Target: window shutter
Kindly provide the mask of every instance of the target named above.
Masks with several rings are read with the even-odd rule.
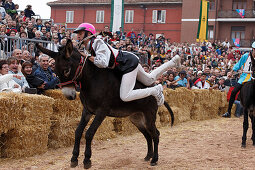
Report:
[[[100,11],[96,11],[96,23],[99,23],[100,13]]]
[[[153,10],[152,17],[152,23],[157,23],[157,10]]]
[[[161,23],[165,23],[166,17],[166,10],[162,10],[161,13]]]
[[[134,11],[132,11],[134,10],[130,11],[130,23],[133,23]]]
[[[129,12],[130,11],[126,10],[125,15],[125,23],[128,23],[129,22],[128,18],[129,20]]]
[[[66,11],[66,23],[69,23],[69,13],[70,12]]]

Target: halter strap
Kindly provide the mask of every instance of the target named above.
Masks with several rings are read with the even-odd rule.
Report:
[[[69,84],[74,83],[77,88],[80,84],[80,88],[81,87],[81,83],[80,81],[78,86],[77,79],[79,76],[80,76],[85,65],[85,63],[87,59],[88,58],[81,55],[81,59],[79,65],[76,70],[75,74],[72,80],[62,83],[61,83],[57,85],[61,88],[63,88],[61,87]]]

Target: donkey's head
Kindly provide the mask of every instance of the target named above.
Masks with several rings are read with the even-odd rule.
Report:
[[[37,48],[41,50],[44,53],[55,59],[55,69],[56,73],[60,80],[60,86],[62,90],[63,93],[67,99],[74,100],[76,97],[76,93],[75,86],[79,80],[80,79],[82,70],[81,65],[83,66],[85,65],[80,64],[81,59],[81,55],[78,51],[78,50],[74,48],[72,43],[71,40],[67,40],[67,41],[66,45],[59,48],[59,52],[54,52],[43,47],[37,44]]]

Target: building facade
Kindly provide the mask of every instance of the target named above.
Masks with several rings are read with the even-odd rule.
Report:
[[[153,33],[154,35],[164,33],[165,37],[170,39],[170,41],[181,42],[187,42],[191,43],[195,42],[196,38],[199,19],[200,5],[201,0],[125,0],[124,7],[124,31],[127,32],[133,28],[135,32],[139,33],[142,29],[146,34]],[[240,45],[247,47],[255,40],[255,0],[208,0],[210,5],[208,15],[208,40],[218,40],[222,41],[227,40],[233,44],[232,38],[240,38]],[[110,25],[111,11],[111,0],[58,0],[47,4],[51,7],[51,18],[57,23],[66,23],[68,29],[73,29],[83,22],[88,22],[94,24],[98,31],[103,30],[105,25]],[[243,19],[236,11],[236,9],[245,9],[245,14]]]
[[[124,31],[129,32],[132,28],[137,34],[142,30],[147,36],[150,32],[155,35],[159,35],[163,33],[165,37],[170,39],[170,41],[180,42],[181,34],[181,27],[182,5],[182,0],[139,0],[141,1],[133,0],[124,0]],[[65,23],[68,29],[72,29],[76,28],[79,24],[84,22],[88,22],[92,24],[96,27],[97,31],[103,30],[106,25],[110,26],[111,18],[111,0],[58,0],[47,4],[51,7],[51,17],[55,23]]]
[[[236,38],[240,39],[240,45],[243,47],[249,47],[255,39],[255,0],[209,0],[210,6],[208,16],[208,40],[218,40],[223,41],[227,39],[233,46],[232,38]],[[199,21],[199,16],[200,0],[183,0],[182,13],[182,21],[181,38],[181,42],[192,42],[196,39],[198,23]],[[243,19],[236,11],[236,9],[245,9],[245,14]],[[192,11],[190,10],[192,7]]]

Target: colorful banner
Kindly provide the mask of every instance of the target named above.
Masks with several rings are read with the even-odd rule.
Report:
[[[120,30],[119,29],[121,26],[123,30],[124,20],[124,0],[111,0],[111,23],[110,28],[111,32],[115,32]]]
[[[200,14],[198,27],[197,36],[197,41],[202,41],[200,42],[207,41],[208,25],[208,16],[209,2],[206,0],[201,0],[200,10]]]
[[[236,9],[237,12],[243,19],[245,14],[245,9]]]
[[[232,38],[233,41],[235,46],[238,48],[240,47],[240,39],[238,38]]]

